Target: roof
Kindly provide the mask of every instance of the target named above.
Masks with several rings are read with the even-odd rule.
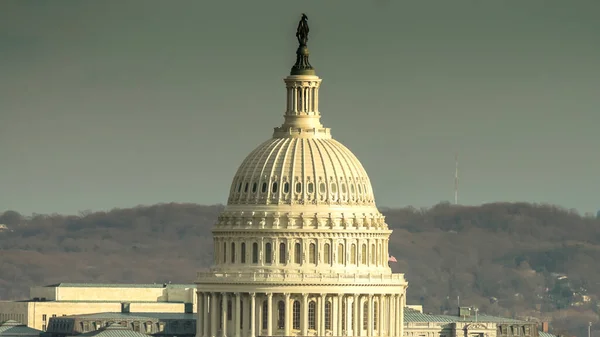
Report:
[[[28,327],[23,324],[13,320],[8,320],[1,324],[0,325],[0,336],[38,336],[42,331]]]
[[[555,335],[545,332],[541,331],[538,332],[539,336],[540,337],[556,337]]]
[[[473,316],[465,318],[457,316],[424,314],[414,309],[406,307],[404,311],[404,322],[409,323],[420,323],[427,322],[444,323],[467,322],[473,322],[477,320],[478,322],[499,323],[524,323],[525,321],[508,318],[493,316],[482,314],[477,315],[477,317]],[[543,336],[546,337],[552,337],[550,336]]]
[[[109,320],[114,319],[122,319],[141,320],[153,318],[158,319],[175,319],[179,320],[190,319],[196,319],[197,314],[189,313],[174,313],[152,312],[135,312],[131,313],[111,312],[105,312],[101,313],[84,314],[64,316],[59,318],[74,318],[97,319],[105,319]]]
[[[52,287],[75,288],[138,288],[196,288],[196,285],[192,284],[162,284],[158,283],[148,284],[135,284],[101,283],[60,283],[56,284],[47,285],[44,287]]]
[[[93,336],[98,337],[147,337],[145,333],[136,332],[126,327],[121,326],[120,324],[115,323],[109,326],[105,327],[98,330],[77,335],[77,336],[82,337],[89,337]]]

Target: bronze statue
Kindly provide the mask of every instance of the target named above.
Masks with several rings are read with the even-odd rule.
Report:
[[[305,13],[303,13],[300,21],[297,28],[296,36],[298,40],[299,44],[298,48],[296,52],[296,62],[292,68],[291,75],[314,75],[314,70],[309,61],[309,53],[307,45],[309,31],[308,22],[307,24],[308,19]]]
[[[297,30],[296,36],[301,47],[302,46],[306,46],[307,44],[309,29],[307,21],[308,20],[307,15],[303,13],[300,21],[298,25]]]

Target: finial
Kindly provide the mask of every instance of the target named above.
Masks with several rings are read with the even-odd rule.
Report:
[[[314,68],[310,65],[309,60],[309,53],[307,45],[309,29],[307,21],[309,20],[305,13],[303,13],[297,28],[296,36],[299,42],[299,46],[296,52],[296,62],[291,70],[291,75],[314,75],[315,73]]]

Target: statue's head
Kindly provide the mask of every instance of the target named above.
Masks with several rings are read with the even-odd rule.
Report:
[[[305,13],[302,13],[302,20],[307,20],[308,19]]]

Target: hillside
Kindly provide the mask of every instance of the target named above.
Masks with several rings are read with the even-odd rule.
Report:
[[[484,313],[522,318],[533,317],[552,320],[554,331],[568,330],[570,334],[587,335],[587,322],[599,323],[600,270],[595,262],[600,260],[600,219],[582,217],[576,213],[553,206],[518,203],[497,203],[474,207],[455,206],[440,204],[428,209],[384,209],[388,225],[394,230],[389,250],[399,261],[391,265],[394,271],[406,273],[409,284],[409,303],[423,304],[426,311],[436,313],[455,310],[458,295],[462,305],[475,305]],[[163,204],[155,206],[113,210],[109,212],[83,213],[78,216],[40,215],[25,217],[14,211],[3,212],[0,221],[7,229],[0,228],[0,299],[20,299],[26,297],[30,286],[62,282],[192,282],[196,271],[209,265],[212,257],[211,228],[223,206],[203,206],[191,204]]]

